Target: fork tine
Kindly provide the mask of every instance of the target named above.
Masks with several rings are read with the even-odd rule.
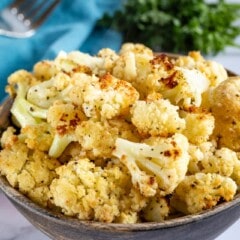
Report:
[[[38,10],[37,8],[37,12],[39,11],[38,17],[37,15],[36,18],[31,24],[31,26],[35,28],[39,26],[49,15],[58,4],[61,1],[59,0],[55,0],[50,4],[46,4],[48,5],[44,4],[48,1],[46,1],[40,4]]]
[[[16,0],[10,4],[10,8],[16,8],[24,2],[26,0]]]

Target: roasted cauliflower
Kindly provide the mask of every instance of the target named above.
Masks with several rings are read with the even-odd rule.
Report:
[[[10,125],[3,133],[0,140],[0,175],[6,178],[10,184],[39,205],[81,220],[90,220],[111,223],[161,222],[185,214],[194,214],[213,207],[222,202],[232,200],[240,188],[240,146],[239,142],[240,128],[239,113],[240,77],[228,77],[227,72],[221,64],[206,59],[197,51],[190,52],[188,56],[171,57],[163,53],[156,54],[149,48],[141,44],[124,43],[118,53],[106,47],[93,56],[79,51],[60,52],[56,58],[43,60],[35,64],[32,71],[20,70],[9,76],[6,90],[14,101],[11,108]]]

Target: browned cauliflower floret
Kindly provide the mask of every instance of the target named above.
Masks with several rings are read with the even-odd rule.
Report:
[[[50,147],[49,151],[49,155],[53,157],[59,157],[63,152],[70,142],[71,143],[72,141],[76,141],[75,132],[75,130],[80,123],[85,120],[86,120],[86,117],[82,111],[79,107],[74,105],[71,103],[64,103],[60,101],[55,101],[53,105],[49,108],[47,116],[47,120],[49,124],[54,130],[54,134],[53,141]]]
[[[53,202],[56,206],[60,207],[65,214],[71,216],[76,216],[80,219],[107,222],[125,221],[126,222],[129,218],[122,216],[127,214],[127,210],[134,212],[139,212],[146,205],[145,201],[137,203],[133,201],[129,203],[132,193],[133,195],[130,177],[120,165],[113,165],[105,168],[97,167],[89,159],[83,158],[81,159],[74,160],[65,165],[60,167],[56,170],[59,177],[53,181],[50,188],[53,196]],[[138,207],[133,205],[141,203]]]
[[[211,208],[217,205],[218,202],[223,201],[231,201],[236,193],[237,189],[236,183],[232,179],[228,177],[224,177],[218,174],[212,173],[197,173],[194,175],[186,176],[184,180],[178,185],[172,197],[170,202],[173,207],[179,211],[185,214],[192,214],[200,212]]]
[[[207,78],[209,81],[211,86],[215,87],[216,86],[223,81],[227,79],[228,75],[227,76],[227,72],[221,64],[211,60],[207,60],[202,56],[200,52],[196,51],[192,51],[190,52],[189,52],[188,56],[181,56],[177,59],[175,64],[179,66],[184,67],[190,69],[197,69],[203,73]]]
[[[155,99],[157,100],[145,101],[141,101],[143,100],[136,101],[131,110],[132,117],[131,118],[132,122],[136,127],[140,134],[146,135],[157,136],[168,136],[173,134],[177,132],[182,132],[185,127],[185,120],[179,117],[179,113],[178,112],[179,108],[173,105],[166,99]]]
[[[118,157],[123,164],[126,165],[131,175],[133,185],[140,190],[143,195],[149,197],[154,196],[158,188],[162,197],[173,192],[176,187],[182,180],[186,174],[189,161],[188,148],[188,142],[184,135],[176,134],[168,138],[153,137],[144,141],[146,143],[136,143],[118,138],[116,142],[116,148],[113,153],[114,156]]]
[[[240,151],[240,143],[239,139],[240,131],[240,123],[239,119],[240,111],[240,77],[231,77],[224,81],[215,88],[212,94],[211,108],[213,116],[215,117],[215,123],[214,136],[218,141],[219,146],[224,146],[232,149],[236,151]]]
[[[87,77],[83,74],[74,76],[79,79],[80,83],[77,85],[77,89],[73,90],[73,98],[74,103],[81,102],[83,110],[87,117],[91,118],[102,119],[111,119],[118,116],[127,114],[131,106],[139,97],[137,90],[129,83],[125,81],[116,78],[109,74],[105,74],[99,78],[93,77],[85,78]],[[82,78],[84,82],[82,84]]]
[[[215,124],[215,120],[211,113],[200,110],[202,109],[196,108],[191,108],[190,111],[182,111],[180,115],[185,121],[186,122],[186,126],[182,133],[188,138],[189,142],[193,143],[194,144],[200,144],[204,142],[208,141],[213,131]]]
[[[38,149],[41,151],[47,151],[50,149],[54,136],[55,132],[51,126],[48,123],[44,122],[37,125],[29,125],[21,129],[21,134],[18,136],[27,144],[28,148],[33,149]]]
[[[50,198],[49,191],[49,186],[51,182],[56,175],[55,168],[60,165],[58,161],[50,157],[46,154],[36,149],[34,150],[29,149],[26,144],[22,143],[19,139],[12,136],[12,139],[15,139],[11,145],[9,140],[5,141],[4,148],[0,153],[0,171],[1,175],[6,176],[7,179],[12,186],[17,188],[35,202],[43,206],[47,206]]]
[[[201,144],[198,146],[192,145],[191,144],[189,148],[190,160],[188,170],[190,174],[193,174],[198,172],[211,173],[216,173],[221,175],[230,177],[233,173],[235,165],[239,161],[236,152],[233,151],[227,148],[223,148],[217,149],[216,148],[212,142],[206,142]]]

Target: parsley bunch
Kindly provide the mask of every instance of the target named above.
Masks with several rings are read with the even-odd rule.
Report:
[[[99,23],[102,26],[114,29],[122,33],[124,42],[140,42],[150,47],[156,51],[165,51],[179,53],[185,53],[191,50],[199,50],[204,54],[216,54],[225,49],[226,46],[231,46],[240,47],[235,42],[236,37],[240,35],[240,26],[236,24],[236,20],[240,20],[240,4],[227,3],[223,0],[218,0],[213,3],[209,3],[203,0],[125,0],[122,9],[117,11],[113,15],[105,14]]]

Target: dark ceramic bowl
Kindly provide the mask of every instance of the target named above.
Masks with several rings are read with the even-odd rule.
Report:
[[[170,240],[174,239],[183,240],[212,240],[222,233],[230,226],[240,218],[240,193],[230,202],[220,204],[214,208],[198,214],[175,218],[171,220],[167,220],[161,223],[118,224],[109,224],[90,221],[82,221],[59,214],[40,207],[31,201],[25,196],[9,185],[8,181],[4,177],[0,177],[0,188],[17,209],[37,228],[53,239],[62,240],[133,240]],[[0,134],[8,125],[9,116],[11,104],[11,101],[8,97],[0,107]],[[230,71],[228,75],[234,75]]]

